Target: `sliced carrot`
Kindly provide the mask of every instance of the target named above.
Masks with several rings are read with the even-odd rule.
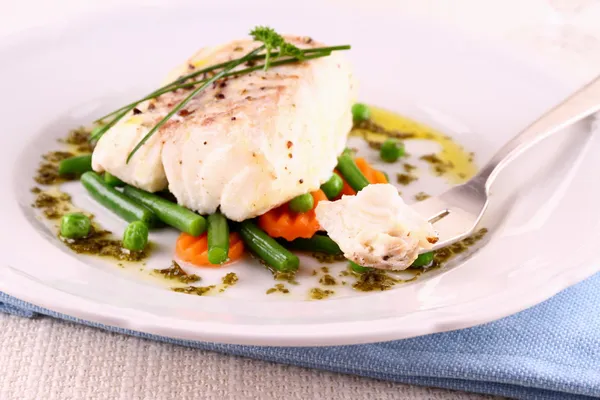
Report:
[[[388,181],[384,173],[374,168],[363,158],[356,158],[355,161],[356,165],[366,178],[371,184],[388,183]],[[336,171],[336,172],[344,181],[343,189],[339,197],[342,195],[355,195],[356,191],[350,187],[346,181],[343,178],[340,173]]]
[[[296,213],[290,210],[287,203],[269,211],[258,218],[258,224],[269,236],[277,238],[280,237],[290,241],[299,238],[311,238],[314,234],[320,230],[320,226],[316,218],[315,209],[319,201],[327,200],[327,197],[321,189],[311,193],[314,201],[314,205],[312,209],[305,213]]]
[[[188,262],[197,266],[208,267],[219,267],[222,265],[215,265],[210,263],[208,259],[208,245],[207,234],[205,233],[197,237],[192,236],[186,233],[181,233],[176,242],[176,255],[183,261]],[[238,233],[236,232],[231,232],[229,238],[230,244],[228,254],[229,260],[223,265],[228,264],[240,258],[244,252],[244,245]]]

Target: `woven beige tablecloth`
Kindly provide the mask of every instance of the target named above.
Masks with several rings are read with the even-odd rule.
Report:
[[[25,319],[0,314],[0,400],[25,399],[166,399],[362,399],[482,399],[490,397],[451,391],[403,385],[228,356],[125,336],[47,318]],[[531,52],[550,59],[547,69],[556,75],[582,83],[600,71],[600,0],[406,0],[386,1],[330,0],[346,7],[354,6],[358,8],[380,3],[391,3],[407,12],[430,16],[446,23],[456,24],[480,36],[487,36],[526,48]],[[18,32],[52,20],[75,18],[80,13],[117,6],[119,0],[30,0],[10,1],[0,0],[0,36]],[[143,5],[159,3],[160,0],[126,0]]]

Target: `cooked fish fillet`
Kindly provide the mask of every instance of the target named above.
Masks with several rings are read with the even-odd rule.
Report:
[[[157,191],[168,188],[175,196],[180,204],[203,214],[213,213],[218,207],[230,219],[239,221],[259,215],[301,194],[315,190],[331,176],[339,154],[343,151],[352,122],[351,107],[355,99],[355,86],[350,68],[342,55],[334,52],[331,56],[255,72],[218,82],[199,94],[181,111],[166,124],[126,163],[127,156],[137,143],[172,107],[190,93],[186,90],[178,90],[141,105],[135,115],[128,115],[107,132],[99,141],[94,151],[92,163],[95,171],[107,171],[132,185],[150,191]],[[224,45],[203,49],[169,75],[167,83],[196,69],[240,57],[261,44],[248,40],[239,40]],[[298,37],[286,37],[300,48],[318,47],[323,45]]]
[[[368,186],[354,196],[344,196],[339,200],[332,202],[325,201],[319,203],[315,210],[320,225],[339,246],[344,253],[345,257],[363,266],[392,270],[402,270],[408,268],[418,256],[420,250],[430,249],[436,240],[436,234],[431,224],[403,202],[395,187],[389,184],[375,184]]]

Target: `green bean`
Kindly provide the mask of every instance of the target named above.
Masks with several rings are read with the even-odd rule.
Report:
[[[343,188],[343,180],[334,172],[331,177],[325,183],[321,185],[321,189],[325,194],[329,200],[335,199],[341,192]]]
[[[382,145],[380,149],[380,157],[384,162],[392,163],[396,161],[405,154],[405,150],[403,144],[394,139],[387,139]]]
[[[285,242],[286,247],[297,250],[317,252],[335,255],[342,254],[342,252],[337,243],[326,235],[316,234],[312,237],[307,239],[303,238],[299,238],[294,240],[290,242]]]
[[[427,266],[432,263],[434,257],[434,253],[433,252],[430,252],[426,253],[420,254],[411,266],[417,268]]]
[[[125,183],[117,177],[108,172],[104,172],[104,179],[107,184],[112,187],[121,187],[125,185]]]
[[[224,215],[218,212],[207,216],[208,230],[207,236],[208,244],[208,259],[211,264],[221,264],[227,261],[229,250],[229,228],[227,220]]]
[[[352,261],[349,261],[350,268],[355,272],[360,273],[364,273],[372,270],[372,268],[368,267],[364,267]]]
[[[313,208],[314,204],[314,199],[310,193],[306,193],[295,197],[289,202],[289,209],[294,212],[299,213],[304,213],[309,211]]]
[[[81,177],[81,182],[92,198],[128,222],[138,221],[143,221],[149,226],[153,227],[157,225],[158,221],[157,216],[149,209],[143,205],[139,204],[107,184],[101,176],[94,172],[89,171],[84,173]]]
[[[198,236],[205,232],[206,228],[206,222],[205,218],[188,209],[171,202],[155,194],[149,193],[131,186],[125,185],[123,193],[127,196],[149,208],[156,214],[161,221],[183,232],[185,232],[193,236]]]
[[[297,270],[299,266],[299,258],[281,245],[266,233],[256,226],[254,222],[250,220],[241,222],[239,232],[244,242],[248,247],[251,250],[269,266],[280,272],[293,272]]]
[[[92,171],[92,155],[90,154],[88,155],[76,156],[65,159],[60,162],[58,169],[59,175],[75,174],[78,175],[82,174],[88,171]]]
[[[91,227],[91,222],[89,218],[85,215],[81,213],[70,213],[64,215],[61,220],[60,232],[61,236],[71,239],[81,238],[85,237],[89,234]]]
[[[338,170],[351,188],[358,192],[364,188],[370,183],[363,174],[357,166],[352,157],[348,153],[344,153],[338,157],[338,161],[337,168]]]
[[[360,103],[355,103],[352,107],[351,112],[352,110],[353,119],[356,121],[361,121],[368,120],[370,117],[370,110],[368,106],[364,104]]]
[[[142,251],[146,246],[148,242],[148,236],[149,232],[148,227],[144,222],[140,221],[135,221],[130,223],[127,227],[124,232],[122,243],[124,248],[134,251]]]

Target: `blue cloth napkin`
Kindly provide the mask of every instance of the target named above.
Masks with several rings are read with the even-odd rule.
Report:
[[[231,345],[186,341],[156,336],[88,322],[40,308],[0,292],[0,311],[27,317],[45,315],[139,337],[236,355],[405,383],[446,388],[526,399],[587,399],[600,397],[600,273],[585,281],[562,292],[544,303],[504,319],[473,328],[397,341],[364,345],[312,348],[285,348]]]

